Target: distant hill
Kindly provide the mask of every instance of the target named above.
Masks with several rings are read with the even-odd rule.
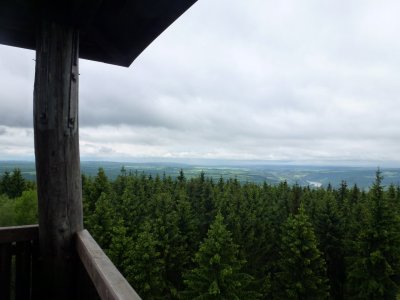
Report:
[[[368,167],[311,166],[265,165],[245,165],[241,164],[237,166],[233,165],[229,166],[225,165],[221,166],[185,164],[181,163],[157,162],[145,163],[90,161],[82,161],[81,164],[82,173],[91,176],[95,176],[100,167],[104,168],[107,175],[112,179],[118,176],[122,167],[128,172],[136,172],[154,176],[164,174],[168,176],[175,177],[179,175],[179,172],[182,168],[186,177],[189,178],[197,176],[203,171],[207,176],[218,180],[221,176],[225,179],[230,178],[236,178],[242,182],[252,182],[261,183],[265,182],[275,184],[285,180],[290,184],[298,184],[302,186],[309,185],[315,187],[326,186],[330,183],[334,186],[338,186],[344,179],[350,186],[355,184],[364,189],[370,186],[374,179],[376,168]],[[7,171],[11,171],[15,168],[21,169],[23,175],[26,179],[35,180],[35,164],[32,162],[20,161],[0,161],[0,175]],[[391,183],[396,185],[400,183],[400,168],[383,168],[382,171],[385,186]]]

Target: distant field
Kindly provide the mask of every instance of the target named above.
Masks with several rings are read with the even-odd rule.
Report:
[[[110,162],[91,162],[85,161],[81,163],[82,173],[91,176],[96,175],[98,168],[103,167],[109,177],[113,179],[120,174],[120,170],[124,166],[127,172],[136,172],[154,176],[166,174],[168,176],[175,177],[179,175],[179,172],[182,168],[186,177],[189,178],[197,176],[203,171],[207,176],[218,180],[221,176],[225,179],[230,178],[236,178],[242,182],[252,182],[261,183],[265,182],[275,184],[285,180],[290,184],[298,184],[304,186],[309,185],[315,187],[326,186],[330,183],[334,186],[338,186],[343,179],[350,185],[356,184],[362,188],[368,188],[373,181],[376,169],[363,167],[326,167],[304,166],[271,166],[265,165],[253,166],[222,166],[224,167],[179,164],[169,163],[132,163]],[[21,169],[23,176],[30,180],[35,180],[35,167],[34,162],[0,161],[0,175],[6,171],[11,171],[15,168]],[[396,168],[383,168],[384,184],[387,185],[391,183],[396,184],[400,184],[400,169]]]

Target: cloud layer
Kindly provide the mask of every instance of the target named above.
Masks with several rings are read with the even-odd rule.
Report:
[[[348,2],[308,0],[304,1],[285,0],[281,1],[201,0],[159,37],[128,69],[81,60],[80,95],[81,154],[89,158],[127,159],[137,157],[195,157],[236,159],[295,160],[347,160],[400,161],[400,112],[399,108],[400,41],[396,38],[400,23],[397,13],[400,8],[398,1],[352,1]],[[34,73],[34,52],[0,45],[0,157],[25,157],[33,154],[32,117],[32,92]]]

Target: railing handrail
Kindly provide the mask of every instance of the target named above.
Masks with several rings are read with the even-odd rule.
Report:
[[[121,274],[92,237],[86,229],[77,233],[76,238],[76,247],[78,255],[97,292],[101,299],[106,300],[140,300],[140,297]],[[35,241],[39,239],[39,229],[38,225],[27,225],[24,226],[0,227],[0,247],[9,247],[13,243]]]
[[[27,241],[38,240],[39,236],[39,227],[36,223],[35,225],[16,226],[6,227],[0,227],[0,244],[7,243]]]
[[[137,300],[141,299],[139,296],[106,255],[86,229],[77,233],[76,244],[78,255],[93,283],[101,299],[114,300]]]
[[[39,230],[38,225],[27,225],[24,226],[0,227],[0,299],[10,299],[10,295],[14,295],[15,299],[32,299],[32,270],[35,266],[37,261],[37,251],[39,235]]]

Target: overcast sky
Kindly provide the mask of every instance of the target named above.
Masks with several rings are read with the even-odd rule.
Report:
[[[306,162],[358,161],[400,164],[400,38],[399,1],[338,0],[279,0],[200,0],[149,46],[128,69],[84,60],[80,60],[80,134],[81,156],[86,159],[129,160],[140,157],[189,159],[196,158],[255,160],[284,160]],[[33,159],[32,103],[35,52],[0,45],[0,159]]]

